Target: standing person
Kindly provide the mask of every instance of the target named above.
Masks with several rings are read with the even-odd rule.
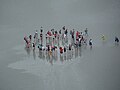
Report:
[[[68,30],[66,28],[65,33],[67,37]]]
[[[92,39],[90,39],[89,42],[90,49],[92,49]]]
[[[62,47],[58,48],[60,49],[60,54],[64,53],[63,52],[63,48]]]
[[[105,41],[105,37],[106,36],[102,35],[102,41]]]
[[[76,35],[76,41],[78,41],[79,37],[79,32],[77,30]]]
[[[54,29],[51,29],[52,34],[54,35]]]
[[[25,36],[24,39],[27,45],[29,42],[27,38],[27,36]]]
[[[71,45],[69,43],[69,51],[71,51]]]
[[[55,46],[55,38],[53,36],[52,45],[53,46]]]
[[[101,38],[102,39],[102,43],[104,46],[107,42],[106,36],[104,35],[103,34]]]
[[[47,33],[46,35],[46,47],[47,45]]]
[[[36,30],[35,34],[35,38],[38,39],[38,30]]]
[[[62,29],[65,30],[65,26],[64,25]]]
[[[62,34],[61,36],[62,33],[60,29],[59,31],[59,38],[61,41],[62,38]]]
[[[33,50],[35,50],[35,43],[33,43]]]
[[[75,32],[73,28],[72,35],[72,45],[74,42],[74,34]]]
[[[115,37],[115,44],[117,44],[118,46],[119,41],[118,37]]]
[[[59,41],[60,37],[60,36],[61,35],[57,34],[57,42],[58,40],[57,44],[59,47],[59,43],[60,39]]]
[[[43,42],[43,34],[42,33],[43,31],[42,26],[40,30],[41,34],[40,32],[40,39],[42,45]]]
[[[61,34],[61,30],[59,30],[59,34]]]
[[[81,39],[79,34],[79,47],[81,47]]]
[[[85,31],[85,35],[88,35],[88,29],[86,27]]]
[[[64,45],[64,54],[66,51],[66,47]]]
[[[32,40],[32,35],[30,33],[29,38],[31,42]]]
[[[30,33],[29,37],[30,41],[29,42],[31,48],[32,46],[32,42],[31,44],[32,40],[32,35]]]
[[[34,35],[34,44],[37,44],[38,42],[38,31],[37,29]]]
[[[50,46],[48,44],[47,47],[48,53],[50,50]]]

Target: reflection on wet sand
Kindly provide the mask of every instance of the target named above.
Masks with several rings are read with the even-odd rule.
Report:
[[[34,50],[33,50],[30,48],[25,48],[25,49],[27,53],[29,57],[30,55],[31,50],[33,52],[33,56],[34,60],[36,60],[38,56],[38,59],[42,60],[46,60],[48,62],[52,65],[58,61],[61,61],[59,62],[64,63],[64,61],[71,61],[73,59],[77,59],[75,58],[81,57],[82,54],[80,53],[82,53],[81,48],[82,47],[76,47],[71,50],[67,50],[66,52],[62,53],[63,54],[57,53],[60,51],[56,50],[51,53],[49,51],[43,50],[39,50],[38,52]]]
[[[36,58],[36,54],[34,49],[33,51],[33,55],[34,61]]]
[[[27,53],[28,56],[30,56],[31,49],[26,47],[24,48]]]

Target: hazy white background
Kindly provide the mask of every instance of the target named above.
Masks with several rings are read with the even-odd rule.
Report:
[[[0,90],[58,90],[114,90],[120,90],[120,60],[119,62],[120,57],[119,55],[120,51],[120,47],[114,47],[114,37],[117,36],[120,38],[120,0],[0,0]],[[58,30],[65,25],[69,29],[73,29],[77,30],[82,31],[87,27],[88,28],[90,37],[93,39],[93,44],[95,48],[91,51],[88,49],[82,54],[83,58],[79,58],[70,62],[67,64],[54,65],[44,64],[41,60],[39,63],[39,58],[37,61],[33,61],[32,52],[30,57],[28,58],[26,53],[24,49],[24,43],[23,39],[24,35],[28,35],[31,33],[33,34],[36,29],[40,29],[42,25],[44,29],[44,32],[53,28]],[[104,48],[101,44],[101,34],[104,34],[107,38],[107,43]]]

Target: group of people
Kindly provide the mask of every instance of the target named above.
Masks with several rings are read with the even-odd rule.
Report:
[[[77,47],[86,44],[87,46],[87,40],[88,32],[87,27],[84,32],[85,33],[77,31],[75,32],[74,28],[73,30],[70,30],[66,29],[65,25],[62,29],[62,30],[57,31],[56,29],[56,31],[53,29],[52,28],[49,32],[48,30],[45,35],[43,35],[43,30],[41,26],[40,33],[38,36],[38,30],[36,30],[34,36],[33,34],[33,39],[34,39],[32,42],[32,36],[30,33],[29,37],[25,36],[24,39],[26,43],[26,47],[28,48],[33,47],[33,50],[35,50],[36,45],[39,49],[40,50],[52,51],[56,49],[57,48],[59,48],[61,53],[62,53],[63,49],[65,52],[68,47],[70,51],[72,47],[72,46]],[[91,48],[92,46],[92,39],[89,39],[89,44]],[[45,45],[43,45],[44,36],[45,36],[46,41],[46,45],[44,42]],[[69,31],[71,32],[68,32]]]
[[[43,27],[42,26],[40,30],[39,33],[37,29],[34,34],[35,35],[31,35],[31,33],[28,37],[26,36],[25,35],[24,39],[26,43],[26,48],[30,49],[34,49],[32,50],[35,51],[37,47],[39,51],[44,51],[49,53],[49,55],[51,55],[56,51],[58,51],[60,54],[61,56],[64,52],[65,53],[69,51],[74,50],[77,48],[82,48],[80,47],[89,45],[90,49],[92,49],[92,40],[88,34],[88,30],[87,27],[84,31],[84,32],[77,31],[73,29],[71,30],[69,30],[64,26],[58,31],[54,29],[52,29],[48,31],[43,33],[44,29],[43,31]],[[115,37],[115,43],[118,44],[119,42],[119,41],[118,37]],[[103,42],[105,40],[105,36],[103,34],[102,38]]]

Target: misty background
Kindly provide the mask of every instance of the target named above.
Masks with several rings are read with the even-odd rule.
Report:
[[[119,20],[120,12],[120,1],[118,0],[0,0],[0,25],[9,25],[21,27],[26,26],[24,27],[30,26],[34,27],[37,26],[50,26],[50,25],[54,27],[58,25],[68,25],[72,26],[76,25],[80,28],[81,27],[88,27],[94,30],[94,28],[99,30],[96,31],[110,29],[110,26],[114,28],[111,29],[117,30],[119,29],[120,19]],[[98,28],[95,28],[96,27]]]
[[[120,57],[119,52],[120,54],[120,47],[114,47],[114,37],[117,36],[120,40],[120,0],[0,0],[0,90],[58,90],[114,90],[120,90],[120,60],[119,62]],[[29,59],[24,48],[24,44],[23,36],[31,34],[33,35],[36,29],[39,30],[42,25],[44,32],[52,29],[59,30],[64,26],[70,30],[74,28],[77,31],[84,31],[85,28],[88,28],[88,32],[90,37],[93,41],[93,50],[89,51],[89,49],[85,50],[82,55],[83,58],[78,58],[66,64],[50,66],[51,65],[46,64],[39,59],[33,61],[32,54]],[[101,35],[104,34],[107,38],[107,44],[105,48],[101,44]]]
[[[39,30],[42,25],[45,30],[46,31],[52,29],[50,28],[54,28],[57,30],[61,29],[61,27],[65,25],[68,29],[73,29],[73,28],[77,30],[82,31],[87,27],[89,29],[89,33],[95,35],[91,35],[94,39],[98,36],[102,34],[104,34],[109,37],[110,37],[110,40],[114,38],[114,36],[119,36],[118,32],[120,32],[119,30],[120,22],[119,15],[120,17],[120,1],[118,0],[33,0],[0,0],[0,25],[2,26],[6,26],[19,28],[26,29],[32,31],[37,29]]]

